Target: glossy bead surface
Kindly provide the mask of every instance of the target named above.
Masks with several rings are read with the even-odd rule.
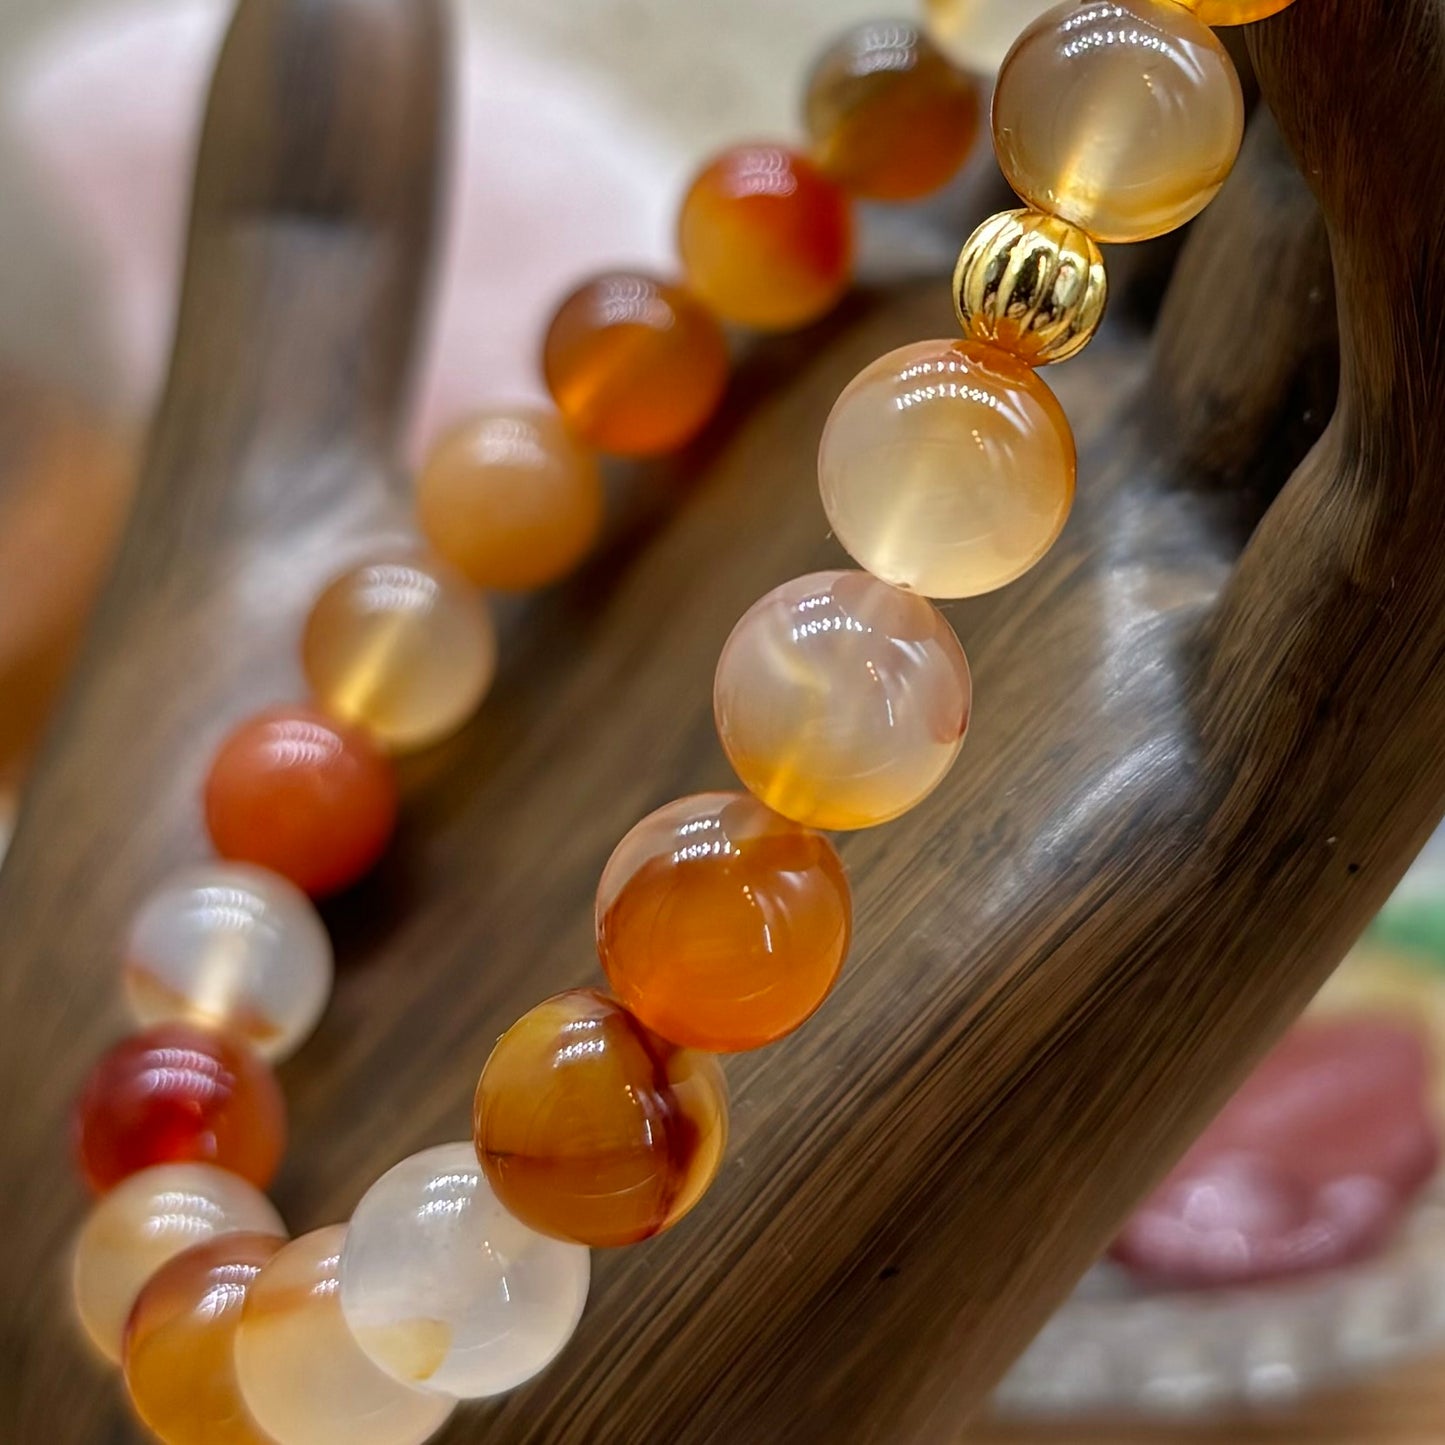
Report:
[[[268,1059],[285,1058],[307,1038],[325,1007],[333,984],[333,953],[327,930],[306,895],[279,875],[247,864],[217,862],[193,865],[174,874],[149,896],[132,921],[125,952],[124,981],[132,1012],[143,1025],[185,1019],[240,1035]]]
[[[267,1064],[244,1041],[185,1023],[166,1023],[120,1041],[101,1057],[84,1085],[75,1108],[77,1154],[82,1173],[92,1189],[101,1194],[131,1174],[163,1163],[202,1162],[215,1164],[264,1189],[270,1181],[282,1157],[285,1139],[285,1108],[280,1088]]]
[[[107,1358],[119,1361],[125,1322],[145,1283],[163,1264],[188,1249],[222,1234],[247,1231],[277,1236],[285,1235],[285,1225],[266,1196],[248,1182],[218,1167],[202,1164],[169,1164],[146,1169],[123,1180],[93,1207],[77,1239],[72,1259],[72,1290],[78,1316],[88,1336]]]
[[[679,1048],[653,1034],[615,1001],[593,990],[574,990],[545,1001],[523,1016],[499,1041],[481,1075],[473,1108],[476,1151],[498,1198],[515,1217],[547,1235],[601,1247],[632,1244],[670,1227],[699,1200],[718,1170],[727,1137],[727,1097],[720,1069],[709,1055]]]
[[[235,1370],[244,1402],[252,1418],[271,1436],[287,1445],[422,1445],[450,1414],[454,1403],[449,1397],[401,1383],[378,1367],[358,1345],[345,1320],[339,1299],[339,1264],[347,1227],[334,1226],[309,1233],[285,1245],[266,1261],[247,1293],[235,1339]]]
[[[1028,366],[998,350],[971,342],[919,342],[885,355],[858,374],[839,397],[825,427],[818,457],[822,503],[838,540],[863,567],[886,582],[933,598],[961,598],[990,592],[1018,578],[1046,555],[1068,519],[1075,492],[1076,453],[1070,424],[1050,389]]]
[[[435,558],[399,553],[371,559],[336,578],[319,596],[307,620],[302,643],[303,667],[315,698],[327,714],[364,730],[385,749],[402,752],[428,747],[453,734],[473,716],[495,677],[498,642],[485,599],[447,564]]]
[[[1107,301],[1107,280],[1101,251],[1086,233],[1068,223],[1039,212],[1020,210],[997,214],[982,224],[963,247],[953,275],[955,310],[966,339],[995,346],[1034,366],[1064,361],[1080,352],[1092,339],[1102,319]]]
[[[635,273],[611,273],[586,282],[562,303],[548,328],[543,351],[544,376],[553,398],[573,433],[601,451],[624,456],[650,456],[677,449],[693,438],[716,411],[728,381],[729,355],[722,329],[711,313],[681,287]]]
[[[252,863],[280,874],[314,897],[326,896],[353,884],[375,864],[392,836],[398,807],[396,778],[391,765],[361,732],[307,707],[274,708],[245,722],[220,745],[206,782],[204,802],[207,826],[213,844],[222,858]]]
[[[605,501],[596,458],[571,436],[554,410],[539,407],[489,410],[476,414],[446,435],[431,453],[416,482],[419,523],[431,547],[476,586],[507,592],[526,591],[555,583],[577,567],[595,544],[602,525]]]
[[[1242,139],[1244,114],[1241,85],[1227,51],[1204,24],[1172,0],[1072,0],[1044,15],[1021,36],[1000,71],[993,107],[995,150],[1007,180],[1032,208],[1061,217],[1103,242],[1138,242],[1177,228],[1200,212],[1219,190],[1234,163]]]
[[[340,1305],[357,1343],[378,1366],[398,1380],[461,1398],[493,1396],[514,1388],[543,1370],[568,1343],[582,1315],[590,1282],[590,1256],[585,1249],[537,1234],[506,1212],[494,1196],[469,1142],[432,1147],[401,1162],[381,1177],[362,1198],[349,1225],[340,1265]]]
[[[745,792],[685,797],[658,810],[634,827],[617,847],[603,872],[595,904],[600,960],[619,999],[644,1025],[675,1044],[718,1053],[738,1052],[763,1046],[794,1030],[816,1010],[833,987],[846,955],[851,931],[851,897],[841,860],[826,837],[783,819]]]
[[[762,331],[790,330],[821,318],[839,300],[850,280],[853,250],[853,224],[847,195],[805,158],[774,144],[741,145],[720,154],[696,177],[684,199],[679,222],[679,252],[693,293],[722,319]]]
[[[1278,14],[1291,5],[1294,0],[1180,0],[1186,7],[1191,10],[1206,24],[1212,26],[1227,26],[1247,24]]]
[[[930,38],[955,65],[991,80],[1021,31],[1036,18],[1055,6],[1059,0],[924,0],[924,23]]]
[[[817,573],[785,583],[756,603],[737,624],[722,652],[715,679],[714,706],[718,733],[733,767],[748,789],[774,810],[805,825],[849,831],[890,821],[919,803],[944,779],[962,747],[971,709],[971,679],[963,647],[934,605],[855,570]]]
[[[284,1238],[261,1233],[233,1233],[202,1243],[171,1259],[148,1282],[138,1298],[126,1326],[123,1356],[125,1383],[136,1412],[165,1445],[276,1445],[251,1417],[241,1397],[232,1351],[246,1296],[263,1266],[285,1242]]]
[[[810,78],[805,99],[805,116],[813,158],[823,171],[852,194],[872,201],[903,202],[926,196],[948,182],[964,162],[978,133],[979,87],[970,76],[955,68],[914,25],[901,21],[872,21],[858,25],[841,36],[820,58]]]

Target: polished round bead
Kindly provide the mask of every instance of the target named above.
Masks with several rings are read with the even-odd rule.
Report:
[[[935,598],[961,598],[990,592],[1011,582],[1035,565],[1053,545],[1069,516],[1075,492],[1076,455],[1071,426],[1051,391],[1027,365],[996,349],[975,343],[944,340],[912,344],[884,356],[863,370],[841,394],[825,426],[818,458],[823,505],[838,540],[863,567],[885,582]]]
[[[597,937],[601,962],[619,999],[641,1023],[675,1044],[720,1053],[760,1048],[797,1028],[819,1007],[835,983],[847,952],[851,929],[851,897],[841,860],[827,838],[780,817],[747,793],[697,795],[670,803],[643,820],[624,837],[603,872],[596,900]]]
[[[124,981],[132,1012],[144,1026],[179,1019],[197,1022],[240,1035],[268,1059],[286,1058],[307,1038],[327,1004],[333,980],[333,951],[324,924],[306,895],[278,874],[247,864],[212,862],[182,868],[151,894],[133,919],[125,950]]]
[[[218,1167],[204,1164],[174,1164],[151,1167],[124,1179],[93,1207],[77,1239],[72,1259],[72,1290],[77,1313],[88,1336],[107,1358],[119,1362],[125,1322],[145,1283],[162,1265],[187,1249],[223,1234],[248,1231],[284,1237],[285,1225],[266,1196],[248,1182]]]
[[[230,1233],[200,1244],[171,1259],[144,1285],[126,1325],[123,1355],[124,1382],[139,1417],[165,1445],[276,1445],[252,1418],[242,1398],[233,1359],[235,1337],[247,1294],[264,1265],[285,1242],[284,1237],[262,1233]]]
[[[155,1165],[176,1162],[213,1163],[265,1189],[283,1155],[286,1129],[283,1095],[269,1066],[242,1040],[188,1023],[163,1023],[121,1041],[99,1058],[82,1090],[75,1108],[76,1142],[81,1171],[94,1192],[103,1193],[131,1174]]]
[[[604,497],[597,459],[572,437],[555,411],[538,407],[497,409],[477,413],[446,435],[431,453],[416,483],[419,523],[431,547],[477,586],[507,592],[527,591],[555,583],[575,569],[594,546],[603,523]]]
[[[581,286],[562,303],[548,329],[542,357],[546,382],[568,426],[582,440],[604,452],[635,458],[675,451],[693,438],[713,415],[726,388],[729,370],[728,348],[721,327],[711,313],[681,287],[633,272],[602,275]]]
[[[1281,12],[1292,4],[1295,0],[1179,0],[1206,24],[1212,26],[1229,26],[1246,24],[1270,17]]]
[[[754,605],[737,624],[723,650],[715,678],[714,701],[718,733],[733,767],[750,790],[774,811],[815,828],[851,830],[887,822],[918,804],[944,779],[962,747],[971,709],[971,679],[964,651],[946,620],[931,603],[854,570],[813,574],[781,585]]]
[[[978,132],[979,94],[975,80],[949,63],[916,26],[904,21],[872,21],[856,26],[838,39],[819,59],[809,81],[804,105],[812,157],[822,170],[854,196],[894,203],[918,199],[940,188],[954,176],[970,152]]]
[[[317,598],[306,624],[302,645],[303,667],[316,700],[327,714],[361,728],[387,750],[401,752],[425,748],[453,734],[474,715],[491,684],[497,665],[497,639],[486,600],[456,571],[436,558],[401,553],[373,558],[336,578]]]
[[[284,1445],[422,1445],[453,1411],[452,1398],[402,1383],[378,1367],[360,1347],[347,1324],[340,1304],[340,1258],[347,1227],[334,1226],[309,1233],[285,1245],[266,1262],[248,1290],[235,1338],[235,1369],[244,1403],[255,1422]]]
[[[700,172],[685,196],[679,220],[679,249],[691,291],[722,319],[762,331],[785,331],[813,322],[831,310],[849,284],[853,251],[853,226],[847,194],[806,159],[778,145],[752,143],[725,151]]]
[[[1101,251],[1087,233],[1057,218],[1036,211],[1020,210],[997,214],[982,224],[963,247],[954,273],[955,310],[966,339],[992,345],[1034,366],[1063,361],[1079,353],[1092,339],[1102,319],[1107,301],[1107,280]]]
[[[727,1098],[721,1071],[710,1055],[678,1048],[650,1031],[615,1001],[592,990],[573,990],[543,1002],[518,1021],[500,1040],[483,1070],[473,1107],[476,1150],[498,1199],[514,1216],[547,1235],[600,1247],[632,1244],[670,1227],[698,1202],[718,1170],[727,1137]]]
[[[937,46],[955,65],[991,80],[1023,28],[1057,4],[1059,0],[923,0],[925,30]]]
[[[361,732],[309,708],[289,707],[267,711],[241,724],[220,746],[206,781],[204,802],[207,826],[214,846],[223,859],[252,863],[281,874],[313,897],[327,896],[353,884],[375,864],[392,836],[399,804],[394,769]]]
[[[1007,180],[1032,207],[1070,221],[1103,243],[1140,241],[1176,229],[1200,212],[1219,190],[1234,164],[1243,135],[1244,108],[1240,82],[1228,53],[1208,28],[1173,0],[1071,0],[1043,16],[1021,36],[1000,71],[993,107],[995,150]]]
[[[515,1388],[542,1371],[567,1345],[583,1313],[590,1281],[590,1257],[585,1249],[537,1234],[507,1212],[495,1198],[469,1142],[426,1149],[390,1169],[364,1194],[349,1225],[340,1263],[340,1300],[345,1319],[360,1347],[379,1367],[400,1381],[464,1399],[493,1396]]]

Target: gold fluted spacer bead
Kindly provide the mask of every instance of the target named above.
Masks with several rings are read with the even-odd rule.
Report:
[[[1102,255],[1096,243],[1084,231],[1056,217],[1027,209],[994,214],[975,231],[961,251],[954,275],[954,306],[966,337],[989,343],[1034,366],[1064,361],[1081,351],[1093,337],[1102,319],[1107,299],[1107,280]]]

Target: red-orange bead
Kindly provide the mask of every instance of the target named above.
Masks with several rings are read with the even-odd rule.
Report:
[[[585,283],[563,302],[551,322],[544,345],[543,364],[547,385],[569,427],[579,438],[602,451],[625,456],[649,456],[677,449],[693,438],[714,413],[726,386],[729,362],[726,341],[716,319],[683,288],[635,273],[613,273]]]
[[[547,1000],[522,1017],[499,1041],[481,1075],[474,1104],[474,1139],[479,1159],[500,1202],[518,1219],[541,1233],[597,1247],[630,1245],[670,1227],[699,1200],[719,1168],[727,1134],[726,1090],[718,1064],[709,1055],[676,1047],[651,1032],[616,1001],[592,990],[574,990]]]
[[[394,769],[360,731],[331,720],[311,708],[276,708],[247,721],[227,738],[216,755],[205,786],[205,815],[212,842],[221,857],[263,866],[287,878],[313,896],[325,896],[353,884],[376,863],[393,833],[398,808]]]
[[[75,1108],[76,1141],[79,1164],[90,1187],[100,1194],[130,1175],[155,1165],[186,1162],[213,1163],[265,1189],[283,1157],[286,1130],[284,1098],[267,1063],[240,1039],[184,1023],[166,1023],[123,1040],[101,1057],[83,1088]]]
[[[765,331],[793,329],[818,319],[833,307],[849,283],[853,253],[853,226],[849,201],[843,190],[803,157],[775,144],[738,145],[718,156],[694,180],[683,202],[679,225],[679,246],[690,289],[724,320]]]

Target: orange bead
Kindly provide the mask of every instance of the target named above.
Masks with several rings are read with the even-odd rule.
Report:
[[[840,858],[826,837],[779,817],[749,794],[733,792],[702,795],[673,802],[640,822],[621,842],[604,871],[597,896],[597,937],[602,964],[622,1003],[649,1028],[676,1044],[717,1052],[738,1052],[763,1046],[794,1030],[816,1010],[836,982],[852,932],[850,891]]]
[[[814,159],[826,173],[855,196],[885,202],[913,201],[936,190],[953,178],[974,144],[979,124],[978,82],[953,66],[913,24],[900,21],[872,21],[849,30],[822,55],[810,79],[804,108]]]
[[[1191,10],[1205,23],[1211,26],[1230,26],[1252,23],[1279,13],[1292,4],[1294,0],[1181,0]]]
[[[98,1194],[138,1171],[164,1163],[203,1162],[220,1166],[263,1189],[270,1182],[283,1154],[286,1132],[284,1099],[273,1073],[256,1052],[238,1038],[180,1022],[162,1024],[121,1041],[100,1058],[84,1086],[75,1108],[76,1146],[82,1173]]]
[[[504,591],[524,591],[552,584],[571,572],[594,546],[603,522],[604,496],[597,461],[568,432],[555,412],[540,407],[491,410],[476,414],[443,438],[429,457],[417,481],[418,519],[431,547],[478,586]]]
[[[212,842],[221,857],[269,868],[318,898],[353,884],[375,864],[392,836],[397,812],[397,785],[391,765],[360,732],[306,707],[267,710],[243,724],[222,743],[205,784],[205,815]]]
[[[125,1382],[136,1412],[165,1445],[274,1445],[272,1438],[253,1421],[244,1403],[234,1365],[234,1342],[247,1294],[263,1266],[287,1242],[281,1237],[254,1233],[230,1233],[198,1245],[172,1259],[153,1276],[139,1296],[127,1324],[123,1357]]]
[[[544,345],[543,364],[547,384],[566,422],[577,436],[602,451],[625,456],[650,456],[678,449],[694,437],[717,409],[727,382],[729,362],[726,342],[717,320],[683,288],[634,273],[614,273],[591,280],[565,299],[551,322]]]
[[[651,1032],[617,1002],[591,989],[559,994],[530,1011],[501,1038],[482,1072],[474,1104],[474,1138],[478,1157],[499,1200],[518,1219],[541,1233],[601,1248],[635,1243],[670,1227],[697,1202],[717,1172],[727,1137],[726,1089],[717,1062],[707,1054],[677,1048]]]
[[[778,145],[754,144],[729,149],[712,161],[694,180],[683,202],[679,225],[680,253],[692,292],[724,320],[765,331],[790,330],[820,318],[835,305],[849,282],[853,251],[853,224],[847,195],[806,159]]]

